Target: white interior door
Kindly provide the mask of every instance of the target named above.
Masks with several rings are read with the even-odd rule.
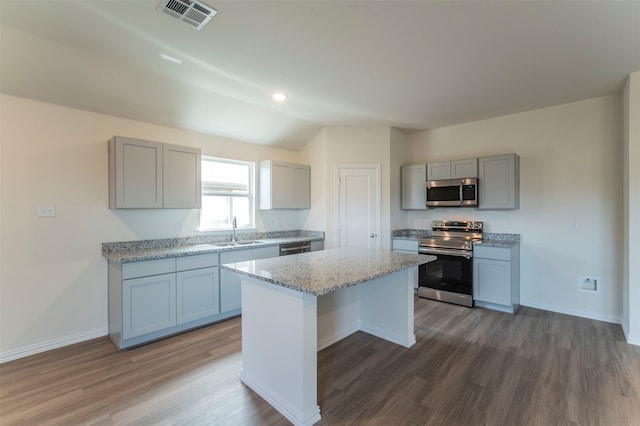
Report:
[[[345,247],[380,248],[380,242],[379,234],[380,230],[380,165],[342,165],[337,167],[338,198],[336,207],[337,225],[339,237],[339,247]]]

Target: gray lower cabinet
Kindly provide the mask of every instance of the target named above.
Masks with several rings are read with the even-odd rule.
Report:
[[[215,315],[220,312],[219,293],[219,266],[195,270],[177,272],[176,293],[176,314],[177,324],[181,324]]]
[[[123,263],[109,261],[109,334],[111,339],[120,350],[223,319],[225,315],[220,315],[218,253]]]
[[[109,262],[108,266],[109,336],[118,349],[124,349],[191,329],[239,315],[241,311],[241,291],[240,280],[236,275],[223,270],[218,266],[222,263],[232,263],[279,256],[279,245],[270,246],[244,249],[237,249],[215,253],[130,262]],[[312,250],[323,250],[324,241],[312,241]]]
[[[392,251],[413,254],[418,254],[419,250],[419,244],[417,239],[392,238]],[[414,272],[412,273],[410,278],[413,280],[414,289],[417,289],[419,284],[419,277],[418,268],[415,268]]]
[[[123,304],[122,333],[123,339],[128,339],[176,326],[176,278],[175,273],[167,274],[124,280],[122,284],[123,291],[122,306]]]
[[[476,245],[474,249],[473,268],[473,289],[474,305],[511,313],[515,313],[520,305],[519,277],[519,245],[511,247],[500,247]]]
[[[315,251],[323,250],[324,248],[324,241],[320,240],[321,241],[311,241],[311,250],[312,252]]]
[[[221,270],[220,305],[221,312],[240,311],[241,305],[241,287],[240,278],[236,274],[226,270]],[[220,263],[223,264],[241,262],[251,260],[255,260],[279,256],[279,246],[270,246],[250,249],[236,250],[220,253]]]
[[[419,249],[419,244],[417,239],[393,238],[392,241],[392,251],[404,252],[408,253],[417,254]]]

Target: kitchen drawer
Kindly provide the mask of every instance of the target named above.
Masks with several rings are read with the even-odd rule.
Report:
[[[393,251],[405,251],[407,252],[418,253],[418,240],[398,239],[393,239],[392,243],[392,247]]]
[[[158,275],[168,273],[176,272],[176,263],[175,258],[164,258],[160,259],[134,262],[127,262],[122,264],[122,279],[128,279],[140,277]]]
[[[181,271],[213,267],[218,265],[218,253],[211,253],[207,254],[186,256],[176,258],[176,270]]]
[[[474,257],[478,258],[498,260],[509,261],[511,260],[511,248],[501,247],[496,247],[479,245],[475,245],[473,249],[474,253],[473,252]]]

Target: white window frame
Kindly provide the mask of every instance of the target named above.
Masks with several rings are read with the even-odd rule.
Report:
[[[202,162],[211,162],[243,165],[248,167],[248,186],[246,194],[222,191],[218,191],[206,190],[208,181],[202,178],[201,188],[203,203],[206,196],[213,196],[240,197],[244,197],[248,198],[249,220],[249,225],[239,227],[239,229],[255,229],[255,201],[256,197],[255,190],[255,162],[223,158],[203,155]],[[204,206],[201,210],[200,227],[200,231],[212,231],[227,230],[232,228],[231,222],[233,217],[232,204],[230,204],[228,215],[228,223],[221,227],[206,227],[202,225],[202,217],[204,214]]]

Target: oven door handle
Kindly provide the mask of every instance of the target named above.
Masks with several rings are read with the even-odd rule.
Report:
[[[442,249],[424,248],[420,248],[419,251],[420,254],[443,255],[449,255],[459,257],[464,257],[467,259],[472,259],[472,252],[467,251],[463,251],[451,249]]]

